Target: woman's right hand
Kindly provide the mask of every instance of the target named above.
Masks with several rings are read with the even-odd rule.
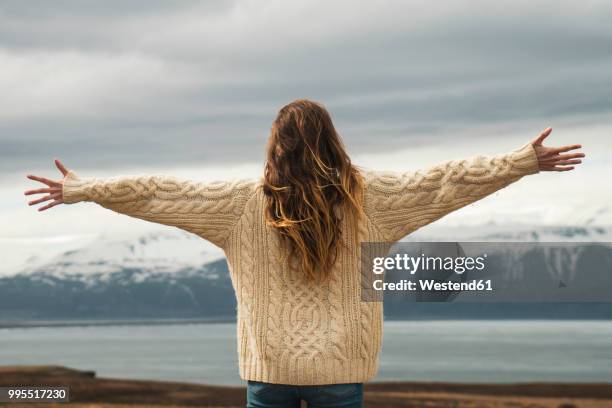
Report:
[[[61,180],[52,180],[44,177],[28,174],[27,178],[40,182],[48,186],[49,187],[25,191],[24,195],[41,194],[48,193],[48,195],[38,199],[30,201],[27,205],[35,205],[49,200],[53,200],[52,202],[42,207],[38,208],[38,211],[43,211],[60,204],[64,203],[63,196],[63,183],[68,172],[65,166],[57,159],[55,159],[55,164],[63,176]]]

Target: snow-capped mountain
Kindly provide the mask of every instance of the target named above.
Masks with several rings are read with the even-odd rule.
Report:
[[[192,234],[178,229],[159,231],[111,237],[102,235],[76,242],[71,246],[65,243],[56,248],[56,252],[49,256],[50,248],[46,248],[47,256],[26,258],[23,267],[15,269],[13,274],[28,275],[44,274],[60,278],[70,278],[109,275],[125,269],[139,270],[143,274],[171,273],[199,268],[225,256],[219,248]]]
[[[166,229],[145,233],[139,232],[118,236],[101,235],[75,236],[64,236],[51,238],[2,240],[4,256],[4,265],[0,266],[0,276],[43,273],[58,276],[79,275],[83,276],[113,273],[124,268],[140,269],[144,272],[157,273],[170,273],[191,268],[196,269],[210,262],[224,258],[224,254],[219,248],[193,234],[177,229]],[[421,229],[406,237],[403,241],[416,242],[420,241],[483,242],[612,242],[612,227],[591,226],[533,226],[516,224],[508,225],[490,223],[479,226],[442,227],[431,225]]]
[[[590,217],[585,220],[585,225],[612,225],[612,207],[608,206],[602,206],[595,210]]]
[[[421,229],[406,237],[401,241],[417,242],[421,241],[432,242],[612,242],[612,227],[587,225],[587,226],[534,226],[515,224],[510,225],[490,223],[485,225],[478,226],[440,227],[433,224]]]

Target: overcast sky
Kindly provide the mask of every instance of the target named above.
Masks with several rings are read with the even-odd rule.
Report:
[[[89,233],[100,228],[135,228],[143,222],[116,218],[86,205],[42,214],[24,206],[23,190],[33,185],[23,177],[28,172],[56,175],[51,158],[58,157],[80,174],[101,176],[158,171],[198,178],[221,178],[260,173],[269,126],[281,106],[303,96],[325,103],[356,162],[371,167],[407,170],[454,158],[508,151],[520,146],[547,126],[555,128],[550,143],[583,143],[589,158],[583,168],[570,175],[543,175],[503,193],[506,199],[483,203],[481,213],[453,215],[455,224],[474,219],[488,220],[517,214],[527,222],[586,222],[590,213],[604,211],[612,197],[608,186],[612,167],[608,155],[612,150],[612,4],[608,1],[322,1],[305,0],[285,1],[40,1],[0,0],[0,221],[3,238]],[[81,227],[74,220],[88,220]]]

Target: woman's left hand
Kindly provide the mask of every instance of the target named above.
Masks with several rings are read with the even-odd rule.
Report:
[[[542,144],[545,139],[549,136],[553,129],[549,127],[542,132],[538,137],[531,142],[536,152],[538,160],[540,171],[569,171],[575,169],[575,165],[581,164],[582,162],[581,158],[585,157],[585,153],[566,153],[581,148],[582,146],[578,144],[559,147],[547,147]]]

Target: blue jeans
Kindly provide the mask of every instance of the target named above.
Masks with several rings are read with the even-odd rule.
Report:
[[[306,401],[309,408],[361,408],[363,405],[363,383],[356,383],[302,386],[298,386],[266,383],[255,381],[248,381],[247,392],[247,408],[300,408],[300,400]]]

